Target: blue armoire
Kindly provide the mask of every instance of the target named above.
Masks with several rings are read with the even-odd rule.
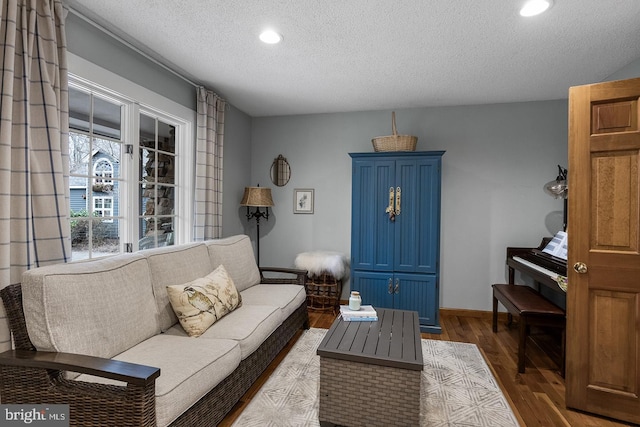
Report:
[[[352,160],[352,224],[351,247],[351,289],[361,292],[362,303],[382,308],[392,308],[418,311],[421,332],[440,333],[439,314],[439,250],[440,226],[441,161],[444,151],[423,152],[396,152],[350,153]]]

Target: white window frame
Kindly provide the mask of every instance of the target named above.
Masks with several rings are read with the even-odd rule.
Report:
[[[113,214],[114,198],[111,196],[93,196],[93,208],[92,212],[96,212],[97,210],[101,211],[100,217],[103,217],[102,221],[106,223],[113,223]],[[111,208],[105,208],[105,201],[110,200]],[[102,206],[100,209],[96,207],[96,201],[100,201]]]
[[[138,140],[139,116],[141,111],[156,117],[176,127],[176,138],[179,142],[176,146],[176,184],[174,245],[193,241],[193,217],[195,169],[194,163],[195,153],[195,137],[196,111],[186,107],[134,83],[71,53],[68,53],[69,75],[70,84],[91,89],[104,95],[131,104],[131,108],[123,109],[123,129],[128,129],[130,134],[122,136],[124,143],[133,143],[134,154],[138,152]],[[126,185],[121,190],[121,202],[118,216],[128,219],[119,223],[127,223],[125,230],[120,232],[121,252],[124,252],[124,243],[131,243],[134,251],[138,251],[138,213],[137,204],[128,202],[138,199],[138,185]],[[122,155],[121,175],[126,171],[128,182],[136,182],[139,175],[138,164],[128,155]],[[135,192],[135,198],[130,192]]]
[[[105,158],[97,160],[93,166],[93,174],[95,183],[98,183],[106,185],[113,185],[114,167],[112,162]],[[106,163],[109,169],[98,170],[98,166],[102,163]]]

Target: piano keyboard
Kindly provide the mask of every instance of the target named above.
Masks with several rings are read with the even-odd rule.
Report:
[[[557,273],[517,256],[513,256],[513,260],[531,268],[540,272],[550,277],[550,278],[556,282],[558,277],[565,278],[564,283],[566,283],[566,277],[562,276]],[[566,287],[561,287],[566,293]]]

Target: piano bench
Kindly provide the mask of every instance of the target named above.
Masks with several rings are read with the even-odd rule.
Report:
[[[558,328],[562,330],[561,357],[560,368],[561,374],[564,378],[565,360],[565,341],[566,313],[531,287],[525,285],[503,284],[493,284],[493,333],[497,332],[498,301],[502,303],[510,315],[519,315],[518,373],[525,373],[525,357],[526,343],[529,332],[530,326],[540,326]]]

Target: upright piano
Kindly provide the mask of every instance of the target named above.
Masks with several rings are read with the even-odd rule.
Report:
[[[515,271],[519,271],[522,275],[530,277],[537,283],[545,286],[552,291],[559,293],[566,298],[566,290],[561,288],[558,283],[558,276],[567,277],[567,261],[561,258],[556,257],[542,251],[552,238],[543,238],[540,246],[536,248],[508,247],[506,261],[508,267],[509,283],[515,284]]]

